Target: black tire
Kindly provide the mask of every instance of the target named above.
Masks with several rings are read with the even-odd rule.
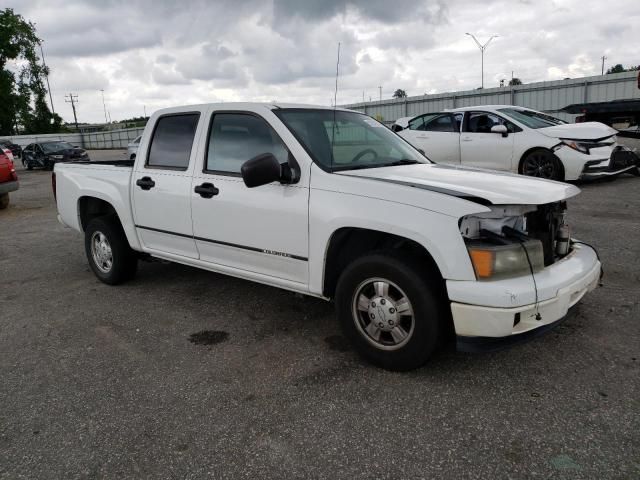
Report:
[[[635,176],[640,176],[640,167],[636,167],[635,169],[630,170],[630,173]]]
[[[520,161],[518,172],[523,175],[547,179],[559,181],[564,181],[564,169],[562,164],[558,158],[551,152],[545,149],[536,149],[526,154]]]
[[[364,256],[354,261],[345,268],[338,281],[335,299],[337,315],[345,336],[351,341],[358,353],[371,363],[389,370],[404,371],[420,367],[428,360],[439,344],[443,319],[443,305],[438,296],[435,282],[428,281],[424,273],[417,270],[411,260],[391,252],[381,252]],[[381,332],[377,340],[366,332],[372,326],[363,324],[373,312],[378,312],[379,326],[390,319],[386,312],[394,310],[390,305],[397,306],[397,312],[401,310],[400,303],[394,303],[400,297],[399,292],[409,299],[412,312],[412,330],[406,322],[403,327],[409,338],[392,346],[388,343],[396,341],[391,332],[375,328]],[[365,294],[369,280],[382,280],[389,282],[387,303],[382,301],[380,296],[372,298]],[[368,312],[357,307],[362,294],[367,300]],[[396,327],[407,321],[407,317],[397,313],[395,319]],[[375,292],[375,285],[371,285]]]
[[[131,154],[130,156],[130,160],[135,160],[136,156],[136,154]]]
[[[33,168],[32,164],[30,162],[26,162],[26,166],[27,170],[32,170]]]
[[[0,210],[6,209],[8,206],[10,202],[9,193],[5,193],[0,195]]]
[[[85,231],[85,250],[89,264],[94,273],[102,282],[112,285],[117,285],[133,278],[137,270],[137,257],[135,253],[130,247],[117,217],[110,215],[96,218],[90,221]],[[111,263],[106,262],[99,264],[97,259],[92,250],[92,243],[95,239],[99,239],[99,235],[103,235],[106,240],[111,256]]]

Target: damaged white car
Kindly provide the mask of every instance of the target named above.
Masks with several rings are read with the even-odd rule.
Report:
[[[498,105],[459,108],[449,111],[419,115],[407,121],[406,116],[391,128],[416,147],[425,152],[426,156],[435,162],[485,168],[562,181],[568,181],[617,175],[623,173],[638,173],[638,158],[625,147],[616,144],[616,130],[598,122],[570,124],[544,113],[518,106]]]

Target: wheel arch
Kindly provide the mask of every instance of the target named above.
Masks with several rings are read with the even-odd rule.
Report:
[[[112,215],[124,232],[129,244],[133,248],[137,250],[138,242],[134,232],[127,228],[121,216],[115,206],[109,201],[97,196],[87,195],[83,195],[78,198],[77,204],[78,224],[83,233],[87,226],[92,219],[103,216]]]
[[[331,234],[326,250],[324,265],[324,271],[322,288],[324,297],[333,298],[340,273],[352,261],[369,253],[384,250],[390,250],[399,251],[416,259],[424,268],[425,274],[434,279],[446,289],[442,274],[434,258],[424,246],[409,238],[378,230],[356,227],[340,227]]]
[[[543,146],[535,146],[527,149],[520,157],[518,161],[517,172],[522,175],[522,165],[525,158],[530,154],[535,151],[539,150],[543,150],[549,153],[556,159],[562,170],[562,177],[564,180],[565,172],[565,168],[564,164],[560,158],[555,154],[551,148]]]

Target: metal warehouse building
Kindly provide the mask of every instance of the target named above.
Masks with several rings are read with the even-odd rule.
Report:
[[[570,122],[577,116],[560,111],[567,105],[628,99],[640,99],[640,90],[638,86],[638,72],[624,72],[622,73],[562,80],[541,82],[512,86],[417,96],[403,98],[350,104],[345,107],[360,111],[377,118],[387,124],[391,124],[398,118],[468,106],[506,104],[522,106],[549,113]]]

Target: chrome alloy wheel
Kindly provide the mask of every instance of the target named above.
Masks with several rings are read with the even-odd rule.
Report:
[[[353,319],[360,333],[375,347],[387,351],[399,349],[407,343],[413,334],[415,326],[414,314],[412,306],[406,294],[394,283],[382,278],[371,278],[364,281],[356,288],[352,301],[352,313]]]
[[[106,236],[101,231],[95,231],[92,236],[90,242],[92,258],[96,266],[101,272],[106,274],[110,272],[113,264],[113,256],[110,244]]]
[[[548,179],[552,179],[556,178],[556,166],[552,158],[542,153],[532,153],[524,161],[522,170],[524,175]]]

